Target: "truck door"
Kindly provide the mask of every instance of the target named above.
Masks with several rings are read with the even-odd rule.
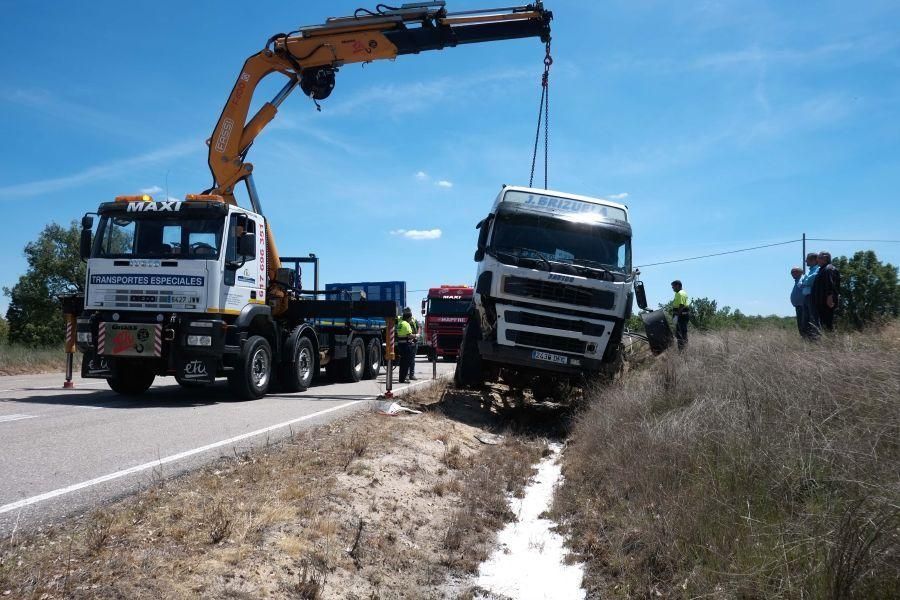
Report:
[[[240,311],[245,305],[255,303],[265,303],[265,235],[261,220],[252,215],[241,213],[232,213],[229,218],[225,259],[226,263],[224,274],[221,306],[227,312]],[[239,240],[246,233],[252,234],[256,240],[255,254],[240,255]]]

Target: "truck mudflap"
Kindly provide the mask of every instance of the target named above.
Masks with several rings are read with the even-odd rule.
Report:
[[[483,360],[500,364],[501,366],[505,364],[523,367],[533,370],[537,370],[574,375],[586,372],[593,372],[600,371],[603,367],[602,360],[586,358],[582,356],[529,348],[504,346],[491,341],[478,341],[479,352]]]
[[[208,384],[214,382],[217,370],[217,361],[214,357],[200,356],[180,356],[177,361],[177,380],[182,381]]]
[[[83,353],[81,373],[82,378],[99,378],[108,379],[114,375],[114,362],[107,357],[97,355],[94,351]]]

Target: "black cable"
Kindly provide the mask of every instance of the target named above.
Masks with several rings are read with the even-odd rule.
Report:
[[[385,4],[376,4],[376,10],[380,14],[384,14],[385,11],[396,11],[401,9],[397,7],[393,7]]]
[[[652,263],[637,266],[636,268],[643,268],[653,266],[683,262],[707,258],[738,253],[760,249],[784,245],[800,242],[803,240],[799,239],[796,239],[783,242],[774,243],[735,250],[699,256]]]
[[[366,14],[370,16],[376,16],[378,15],[374,12],[368,9],[364,8],[359,8],[354,11],[354,18],[359,18],[359,14],[362,13]]]
[[[805,240],[810,241],[844,242],[867,243],[900,243],[900,240],[872,239],[842,239],[820,238],[809,238],[809,237]]]

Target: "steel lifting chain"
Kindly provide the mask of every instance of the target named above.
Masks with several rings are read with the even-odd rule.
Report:
[[[544,69],[541,83],[542,89],[533,152],[529,182],[529,187],[533,187],[534,174],[542,121],[544,126],[544,189],[548,189],[549,149],[549,76],[550,68],[553,62],[551,54],[551,45],[549,39],[546,44],[546,51],[544,61]]]

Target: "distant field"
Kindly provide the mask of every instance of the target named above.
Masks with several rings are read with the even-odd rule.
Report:
[[[0,376],[7,375],[17,375],[61,371],[65,370],[65,354],[63,348],[30,348],[14,345],[0,344]],[[76,369],[80,369],[80,362],[76,361]],[[81,359],[79,354],[75,359]]]
[[[589,407],[576,423],[565,457],[565,482],[556,497],[556,520],[568,522],[574,548],[588,564],[585,583],[589,597],[694,598],[900,598],[900,327],[896,323],[881,330],[838,335],[813,345],[784,330],[729,331],[692,337],[688,351],[661,356],[614,385],[596,392]]]

